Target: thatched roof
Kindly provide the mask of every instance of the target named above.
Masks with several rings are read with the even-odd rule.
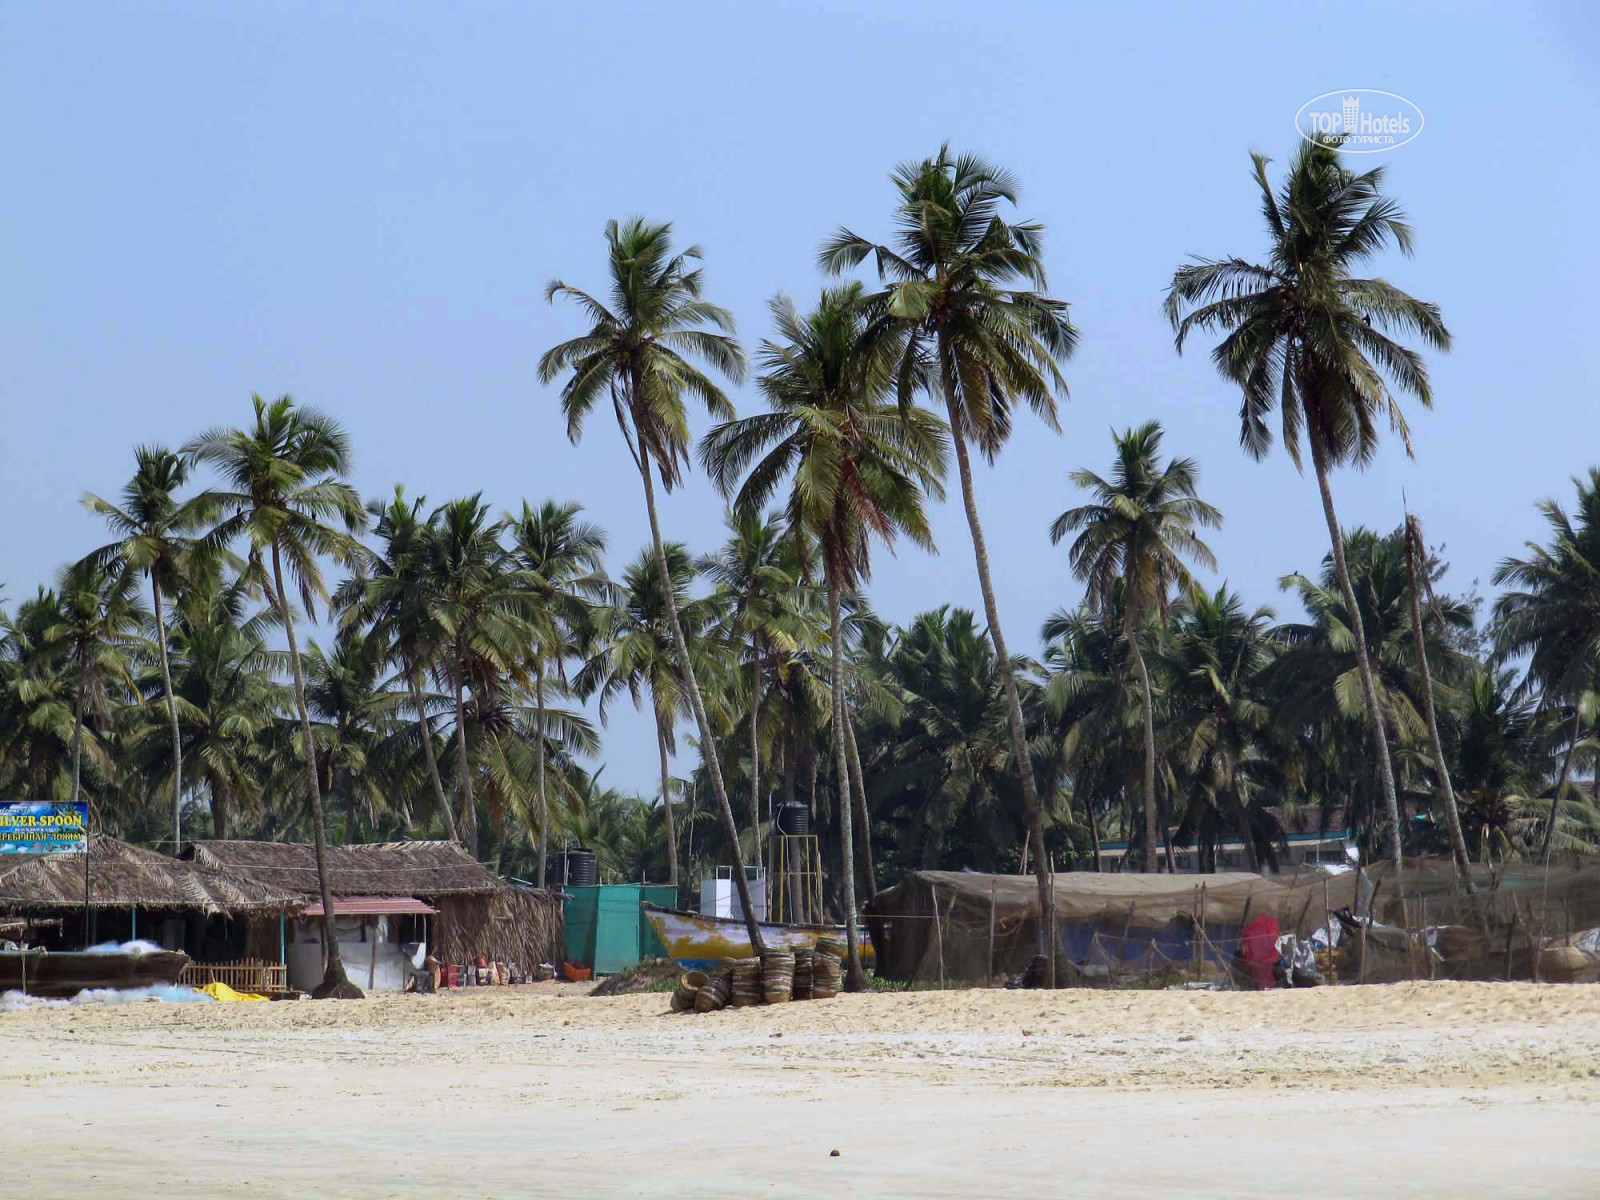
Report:
[[[454,841],[435,840],[327,847],[330,890],[336,895],[439,896],[492,893],[505,885]],[[198,865],[246,877],[305,898],[318,892],[314,846],[306,844],[232,840],[203,840],[192,843],[184,855]]]
[[[300,894],[202,864],[178,860],[128,844],[104,834],[94,834],[90,844],[90,904],[95,907],[185,908],[214,913],[277,911],[282,904],[296,909],[301,903]],[[42,855],[7,855],[0,858],[0,910],[18,911],[78,907],[84,904],[84,855],[64,852]]]

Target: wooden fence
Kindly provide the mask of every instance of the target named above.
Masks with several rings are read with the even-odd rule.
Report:
[[[214,982],[223,983],[237,991],[268,995],[288,991],[286,965],[259,959],[243,959],[227,963],[190,963],[182,971],[179,982],[184,985],[198,987]]]

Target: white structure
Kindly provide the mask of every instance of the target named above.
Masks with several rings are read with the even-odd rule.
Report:
[[[397,936],[405,926],[414,932],[421,921],[438,910],[411,897],[342,897],[334,899],[334,929],[345,971],[351,982],[366,991],[402,990],[412,970],[421,965],[426,943],[419,939],[402,942]],[[324,972],[321,903],[313,903],[293,922],[292,935],[286,950],[289,986],[309,992],[321,982]],[[409,956],[402,947],[411,948]]]
[[[703,916],[743,919],[744,913],[732,875],[732,867],[716,867],[714,877],[701,880],[699,912]],[[757,921],[767,920],[766,877],[759,867],[745,867],[747,884]]]

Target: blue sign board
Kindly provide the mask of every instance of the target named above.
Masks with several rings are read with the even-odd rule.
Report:
[[[22,801],[0,803],[0,856],[11,854],[36,854],[60,852],[84,852],[87,844],[88,802],[60,803]]]

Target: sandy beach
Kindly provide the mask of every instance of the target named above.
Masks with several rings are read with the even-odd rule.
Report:
[[[1408,985],[1263,993],[949,991],[858,996],[701,1016],[670,1016],[664,994],[597,999],[551,989],[509,989],[335,1003],[91,1006],[0,1015],[0,1121],[27,1134],[0,1171],[0,1195],[70,1195],[102,1188],[126,1195],[538,1196],[937,1195],[1116,1193],[1121,1195],[1446,1194],[1594,1195],[1600,1175],[1600,988],[1420,983]]]

